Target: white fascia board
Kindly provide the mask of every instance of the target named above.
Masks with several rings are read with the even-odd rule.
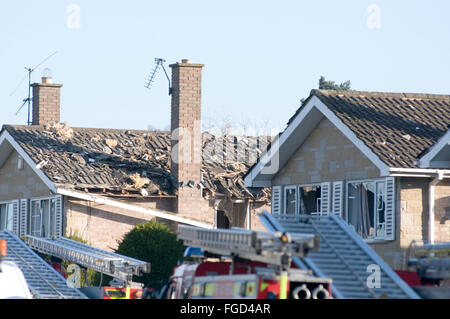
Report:
[[[181,223],[203,228],[212,229],[213,225],[177,216],[171,214],[142,207],[103,197],[104,196],[99,196],[61,188],[58,188],[56,192],[58,194],[83,200],[111,206],[152,216],[161,218]]]
[[[430,163],[432,160],[445,146],[450,145],[450,128],[440,139],[436,144],[432,146],[430,150],[424,155],[420,158],[419,165],[422,168],[430,167]]]
[[[14,139],[9,133],[9,132],[5,130],[0,137],[0,145],[6,141],[10,143],[10,144],[31,168],[40,178],[47,187],[54,193],[56,193],[56,187],[54,183],[45,175],[43,171],[38,168],[37,169],[37,165],[25,151]]]
[[[278,148],[274,153],[271,147],[270,154],[266,153],[258,162],[252,170],[250,171],[245,179],[245,185],[248,187],[256,187],[254,180],[261,172],[264,167],[265,163],[269,163],[275,153],[279,152],[283,145],[308,114],[315,108],[319,110],[331,123],[337,127],[339,131],[355,145],[380,171],[380,176],[389,176],[389,167],[359,139],[357,137],[354,132],[337,117],[317,96],[313,96],[294,119],[284,132],[279,136]]]
[[[275,143],[271,143],[271,148],[263,156],[251,170],[247,175],[244,181],[246,187],[260,187],[262,186],[257,186],[258,182],[254,182],[254,180],[261,172],[264,168],[266,164],[272,161],[274,155],[278,153],[281,148],[286,141],[303,120],[307,116],[314,106],[314,104],[309,101],[297,115],[291,123],[280,136],[276,137]],[[271,181],[269,180],[266,182],[259,183],[264,185],[264,187],[271,187]]]
[[[411,168],[391,168],[389,169],[391,177],[392,176],[419,177],[432,177],[437,175],[446,178],[450,177],[450,170],[444,169],[433,169]]]

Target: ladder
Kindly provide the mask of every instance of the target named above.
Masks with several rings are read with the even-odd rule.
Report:
[[[297,234],[276,232],[272,233],[237,228],[229,229],[205,229],[183,225],[178,225],[178,239],[183,240],[185,245],[201,248],[202,251],[217,255],[226,255],[251,260],[258,261],[274,265],[284,265],[289,264],[290,256],[295,256],[301,258],[306,256],[310,250],[317,250],[319,245],[319,236],[308,234]]]
[[[312,270],[318,276],[328,277],[333,280],[332,293],[338,298],[368,299],[389,298],[420,298],[361,238],[356,232],[352,229],[339,217],[334,214],[326,216],[270,214],[264,211],[260,216],[262,222],[269,231],[287,231],[297,234],[311,233],[320,235],[320,250],[312,252],[306,258],[294,257],[293,261],[299,268]],[[368,277],[374,273],[367,270],[373,265],[380,270],[380,288],[368,284]]]
[[[7,231],[0,231],[0,239],[5,239],[7,242],[7,247],[8,253],[6,259],[13,262],[19,267],[23,274],[30,290],[34,298],[43,299],[86,299],[87,297],[77,289],[69,287],[65,278],[62,276],[32,250],[19,238],[11,232]]]
[[[110,252],[87,245],[64,237],[46,238],[36,237],[27,235],[23,238],[30,248],[39,252],[72,262],[82,266],[122,280],[130,283],[133,275],[141,275],[150,271],[150,263],[142,261],[122,255]]]

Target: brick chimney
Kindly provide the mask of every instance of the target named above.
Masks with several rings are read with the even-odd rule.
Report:
[[[201,199],[201,188],[198,186],[201,181],[202,144],[201,121],[201,76],[203,64],[193,64],[189,59],[185,59],[180,62],[170,65],[172,69],[172,89],[171,112],[172,149],[171,164],[171,173],[179,185],[176,212],[188,214],[199,213],[202,200]]]
[[[43,125],[51,123],[60,123],[60,89],[62,86],[62,84],[52,84],[52,77],[42,77],[42,83],[35,83],[31,85],[33,88],[33,96],[32,119],[32,125]]]

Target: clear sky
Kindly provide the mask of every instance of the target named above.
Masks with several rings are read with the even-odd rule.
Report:
[[[153,67],[155,57],[164,57],[168,64],[187,58],[205,65],[203,72],[202,114],[205,121],[217,121],[226,118],[239,125],[245,122],[255,126],[282,127],[299,106],[299,100],[308,96],[311,89],[317,88],[320,75],[340,83],[351,79],[352,89],[374,91],[434,93],[450,93],[450,1],[364,1],[243,1],[196,1],[84,1],[17,0],[0,2],[0,124],[26,124],[26,108],[16,117],[16,110],[27,93],[27,83],[22,83],[13,96],[9,95],[26,74],[25,66],[33,67],[53,52],[59,52],[33,73],[32,82],[39,82],[44,67],[52,70],[54,83],[63,83],[62,93],[61,120],[72,126],[147,129],[149,125],[158,128],[166,128],[170,122],[170,100],[167,81],[161,71],[151,91],[143,87]]]

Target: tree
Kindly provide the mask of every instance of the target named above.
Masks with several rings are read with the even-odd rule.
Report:
[[[134,276],[133,281],[140,282],[146,284],[150,283],[155,288],[160,289],[169,278],[174,268],[179,260],[183,259],[183,255],[185,247],[182,242],[177,240],[176,236],[167,225],[156,221],[151,221],[147,223],[138,225],[129,232],[125,234],[116,251],[117,253],[141,260],[146,261],[151,263],[151,272],[138,277]]]
[[[337,84],[333,81],[327,81],[324,76],[321,76],[319,80],[319,89],[326,90],[350,90],[351,88],[351,84],[350,80],[347,81],[340,84]]]

